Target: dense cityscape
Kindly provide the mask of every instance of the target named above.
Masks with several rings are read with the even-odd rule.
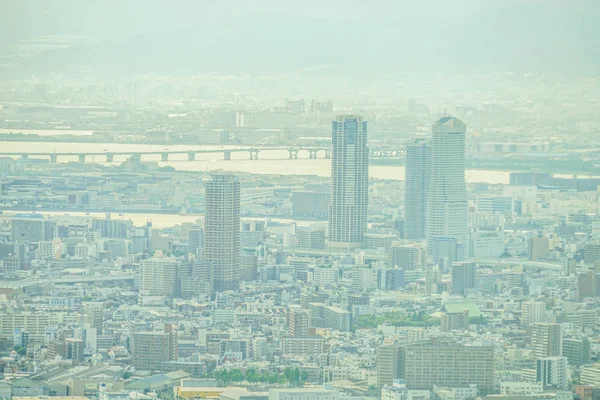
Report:
[[[600,400],[600,80],[596,77],[558,75],[546,72],[494,72],[411,77],[379,73],[355,79],[330,67],[268,73],[129,74],[125,77],[99,77],[93,65],[71,62],[60,74],[29,63],[38,55],[87,43],[90,39],[49,35],[0,45],[0,146],[0,400],[110,400],[199,399],[222,400],[469,400],[473,399]]]

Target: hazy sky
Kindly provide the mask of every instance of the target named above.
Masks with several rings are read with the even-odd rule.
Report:
[[[66,49],[50,49],[25,60],[27,74],[44,66],[44,71],[59,70],[70,64],[99,65],[117,75],[151,72],[181,74],[204,72],[237,72],[258,73],[295,70],[318,65],[331,65],[336,71],[367,74],[373,71],[452,73],[488,72],[498,70],[598,75],[600,60],[600,0],[461,0],[377,1],[307,0],[299,2],[271,0],[208,0],[162,1],[122,0],[86,1],[2,0],[0,12],[3,22],[0,28],[0,42],[11,43],[46,35],[86,36],[94,41],[78,42]]]

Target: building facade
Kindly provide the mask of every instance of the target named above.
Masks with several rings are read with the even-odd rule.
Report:
[[[438,237],[454,238],[459,244],[466,244],[468,240],[468,207],[465,180],[465,137],[466,127],[463,122],[453,117],[445,117],[434,123],[433,130],[431,165],[431,173],[427,206],[427,238],[429,251],[432,255],[433,243],[433,238]]]
[[[368,170],[369,156],[367,144],[367,123],[361,116],[351,115],[337,116],[332,125],[331,181],[330,188],[330,198],[328,220],[328,243],[329,247],[346,248],[356,248],[361,246],[367,226],[368,196]]]
[[[213,269],[213,290],[217,292],[228,290],[234,290],[239,287],[240,273],[240,184],[233,174],[213,174],[210,181],[206,182],[205,203],[206,203],[204,257]]]

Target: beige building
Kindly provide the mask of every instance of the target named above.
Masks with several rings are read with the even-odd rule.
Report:
[[[406,347],[405,352],[404,373],[407,386],[412,389],[431,389],[434,385],[451,387],[460,386],[467,386],[474,383],[481,391],[488,392],[492,391],[494,386],[494,347],[472,346],[446,346],[416,345]]]

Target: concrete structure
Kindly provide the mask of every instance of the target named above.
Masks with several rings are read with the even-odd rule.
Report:
[[[521,308],[522,313],[521,318],[521,325],[532,325],[538,323],[542,323],[546,322],[546,304],[538,301],[529,300],[522,303]]]
[[[360,247],[363,241],[367,225],[368,197],[368,173],[369,155],[367,145],[367,123],[361,116],[349,115],[343,115],[338,117],[333,121],[332,130],[332,147],[331,170],[330,199],[328,219],[328,238],[330,247],[346,248],[350,249]]]
[[[569,376],[568,371],[567,361],[566,357],[546,357],[537,360],[536,369],[536,381],[541,383],[545,386],[552,386],[557,388],[566,389],[568,385]]]
[[[401,241],[395,241],[389,249],[387,258],[388,266],[392,268],[396,267],[409,270],[419,269],[423,269],[426,265],[427,251],[423,245],[415,243],[405,243]]]
[[[309,313],[305,310],[301,308],[297,307],[291,307],[288,312],[288,331],[289,335],[294,336],[304,336],[308,335],[310,321],[310,317]]]
[[[214,281],[213,288],[216,292],[228,290],[234,290],[239,287],[240,275],[239,267],[240,253],[240,184],[233,174],[213,174],[206,184],[205,201],[206,205],[205,228],[205,241],[204,256],[206,261],[212,266]]]
[[[591,363],[591,345],[590,340],[586,337],[580,339],[572,338],[563,338],[563,346],[562,350],[563,354],[567,359],[570,365],[579,366],[589,364]]]
[[[386,385],[392,385],[395,379],[404,378],[404,347],[396,343],[391,344],[383,345],[377,348],[377,360],[376,364],[377,372],[377,386],[382,387]]]
[[[133,366],[140,370],[155,371],[160,371],[164,370],[164,363],[178,359],[178,345],[177,332],[174,332],[171,325],[165,325],[164,331],[146,332],[135,332],[133,336]]]
[[[532,346],[533,356],[538,359],[542,358],[562,356],[562,330],[560,324],[548,323],[537,323],[533,325],[532,338]]]
[[[465,184],[465,137],[466,127],[463,122],[453,117],[445,117],[434,123],[433,130],[431,165],[431,174],[427,207],[427,236],[429,253],[433,255],[433,237],[439,237],[454,238],[459,244],[467,244],[468,236],[467,228],[468,224],[466,185]]]
[[[580,368],[580,383],[584,385],[600,386],[600,363],[589,365],[585,365]]]
[[[405,355],[404,373],[408,388],[417,389],[432,389],[434,385],[439,386],[467,386],[475,383],[482,392],[491,392],[494,387],[494,347],[470,346],[447,346],[415,345],[406,347]]]
[[[323,353],[324,341],[321,336],[286,336],[282,338],[282,351],[284,355],[290,355],[310,357],[319,355]]]
[[[140,293],[152,296],[166,296],[171,298],[178,297],[179,289],[179,261],[171,258],[150,258],[152,259],[143,260],[140,266]]]
[[[530,260],[542,260],[547,258],[549,251],[549,239],[546,237],[531,237],[529,243],[529,252]]]
[[[269,400],[340,400],[340,394],[337,390],[314,388],[295,388],[291,389],[269,389]]]
[[[426,238],[427,228],[427,202],[429,189],[431,170],[431,145],[423,139],[417,139],[408,143],[406,147],[405,193],[405,238],[413,240],[420,240]]]
[[[457,295],[465,295],[468,290],[475,288],[475,274],[476,268],[475,263],[471,262],[454,262],[451,267],[452,280],[450,293]]]

